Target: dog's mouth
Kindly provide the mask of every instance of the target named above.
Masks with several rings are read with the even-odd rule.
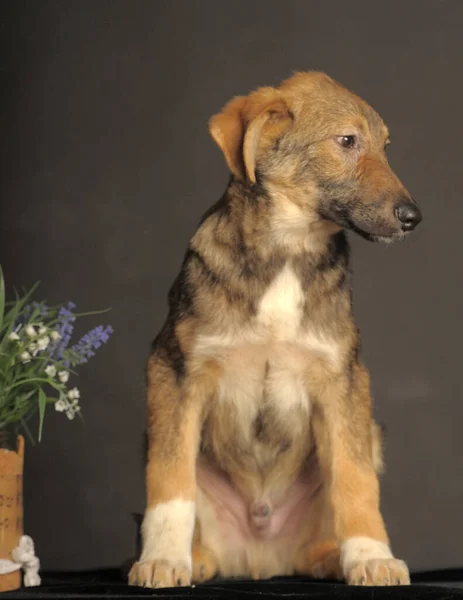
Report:
[[[410,232],[404,231],[400,227],[394,226],[384,220],[384,218],[376,219],[371,214],[369,219],[365,221],[355,217],[355,211],[351,210],[349,206],[343,205],[338,202],[333,202],[328,211],[322,209],[318,212],[323,219],[331,221],[344,228],[353,231],[361,237],[369,241],[374,242],[390,243],[404,239]]]
[[[388,234],[378,234],[374,233],[364,230],[353,224],[353,225],[348,228],[356,233],[363,238],[369,241],[376,243],[383,243],[388,244],[403,240],[408,236],[410,232],[400,231]]]

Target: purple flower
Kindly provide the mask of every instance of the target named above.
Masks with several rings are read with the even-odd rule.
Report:
[[[26,306],[24,310],[24,314],[30,315],[39,308],[39,312],[37,317],[36,318],[40,320],[46,317],[48,313],[48,308],[45,304],[36,302],[32,302],[31,304]]]
[[[66,306],[63,306],[59,309],[57,323],[55,330],[60,334],[60,340],[54,344],[50,346],[49,354],[54,356],[57,360],[61,360],[66,349],[70,341],[74,328],[74,323],[76,318],[72,310],[77,306],[72,302],[68,302]]]
[[[87,362],[89,358],[93,357],[95,354],[95,350],[108,341],[110,336],[114,332],[111,326],[104,327],[100,325],[90,331],[81,338],[75,345],[70,348],[70,351],[73,355],[73,364],[82,364]]]

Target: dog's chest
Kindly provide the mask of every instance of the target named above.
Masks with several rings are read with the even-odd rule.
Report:
[[[267,288],[257,304],[255,316],[249,326],[237,332],[208,337],[202,340],[204,352],[220,361],[222,374],[219,386],[217,401],[212,411],[210,424],[217,454],[252,456],[252,461],[261,472],[274,465],[278,455],[288,461],[292,452],[299,451],[302,440],[306,436],[310,413],[309,395],[304,382],[304,373],[307,357],[303,343],[302,328],[305,298],[300,281],[290,266],[284,266]]]
[[[286,265],[275,278],[265,292],[258,305],[256,318],[256,322],[273,338],[277,341],[294,341],[299,337],[304,305],[304,295],[300,281],[291,266]]]

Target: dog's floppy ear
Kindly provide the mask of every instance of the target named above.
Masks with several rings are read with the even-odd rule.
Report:
[[[237,96],[226,105],[221,112],[213,116],[209,122],[209,130],[214,140],[221,149],[223,153],[228,166],[237,179],[243,179],[244,171],[244,163],[242,153],[242,146],[245,128],[244,119],[244,109],[247,98],[242,96]]]
[[[257,153],[259,146],[274,139],[292,120],[292,116],[286,103],[278,91],[273,88],[261,88],[247,97],[238,96],[231,100],[220,113],[212,117],[209,123],[209,129],[212,136],[221,149],[230,169],[237,179],[244,181],[246,177],[251,183],[256,183],[255,166]]]

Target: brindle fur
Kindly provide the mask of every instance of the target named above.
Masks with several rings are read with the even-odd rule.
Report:
[[[277,88],[261,88],[246,97],[236,97],[210,123],[211,134],[223,151],[232,175],[224,195],[204,216],[190,242],[179,274],[169,293],[169,315],[153,346],[147,369],[149,448],[147,475],[147,505],[151,508],[176,498],[196,500],[202,487],[196,476],[197,460],[208,462],[226,474],[243,496],[251,501],[268,493],[283,494],[315,456],[320,474],[321,490],[307,511],[308,523],[294,540],[293,553],[284,561],[266,550],[242,573],[216,558],[214,549],[204,545],[204,523],[197,522],[193,547],[193,580],[204,580],[217,574],[265,576],[298,572],[321,576],[344,577],[356,584],[355,576],[340,573],[338,544],[353,536],[367,536],[388,543],[380,512],[377,473],[382,467],[380,431],[372,419],[368,374],[360,359],[360,340],[352,309],[352,283],[346,227],[369,239],[387,241],[404,237],[394,212],[394,205],[411,197],[389,167],[384,150],[390,136],[382,120],[367,103],[322,73],[298,73]],[[299,405],[286,412],[267,397],[275,393],[272,362],[259,356],[272,356],[272,332],[254,337],[256,320],[266,292],[285,267],[294,275],[304,292],[299,327],[302,342],[285,345],[309,392],[311,411]],[[244,373],[254,362],[260,376],[258,409],[217,400],[226,368]],[[136,563],[130,577],[131,583],[169,585],[162,577],[166,567]],[[336,136],[350,135],[354,131],[361,142],[358,149],[346,150],[337,145]]]

